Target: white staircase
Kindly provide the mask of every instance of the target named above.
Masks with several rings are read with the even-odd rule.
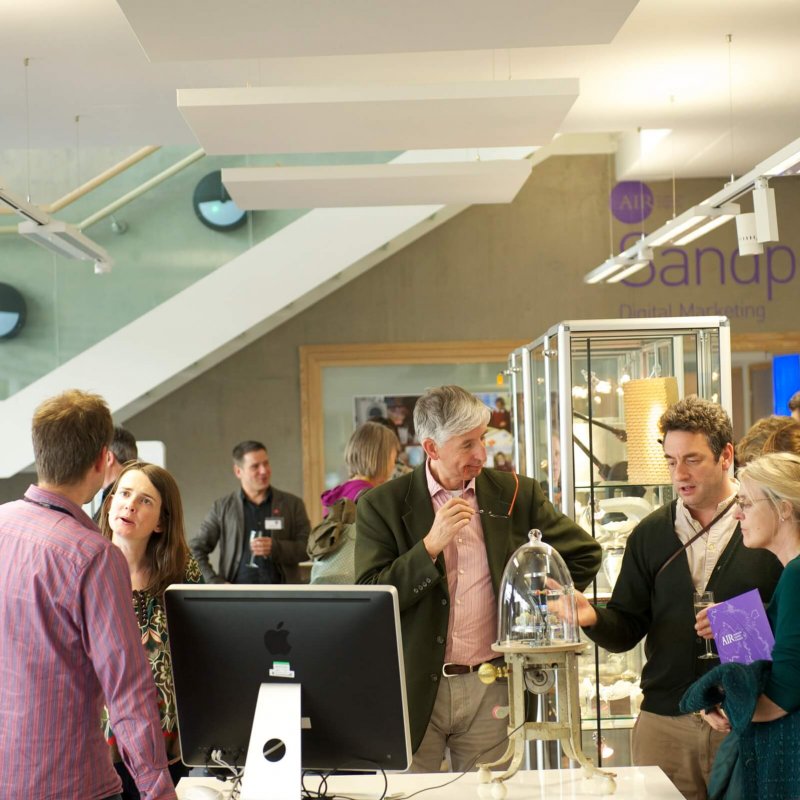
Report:
[[[359,275],[403,247],[459,213],[464,207],[424,206],[318,209],[305,215],[126,326],[0,403],[0,478],[9,478],[34,462],[29,428],[33,410],[44,399],[72,387],[102,393],[118,420],[132,416]],[[418,151],[401,154],[396,162],[451,160],[529,157],[534,147],[473,151]]]

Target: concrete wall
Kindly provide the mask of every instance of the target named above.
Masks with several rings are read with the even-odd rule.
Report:
[[[182,488],[189,532],[195,530],[214,498],[237,487],[230,468],[230,449],[239,439],[256,438],[267,442],[273,465],[273,482],[282,489],[303,494],[300,418],[299,346],[310,344],[498,339],[532,339],[562,319],[612,318],[629,314],[680,315],[691,304],[707,313],[730,313],[733,332],[794,331],[799,280],[794,269],[794,253],[800,252],[800,232],[793,222],[800,212],[800,192],[791,184],[776,182],[782,247],[771,259],[775,274],[767,276],[765,258],[760,259],[757,277],[753,258],[730,261],[737,244],[733,223],[695,243],[703,248],[718,248],[720,255],[702,254],[698,284],[695,244],[685,246],[685,253],[660,251],[650,285],[585,286],[581,278],[604,260],[623,236],[642,227],[613,219],[609,211],[610,162],[607,156],[554,157],[537,166],[513,205],[472,207],[253,344],[125,423],[139,439],[161,439],[167,444],[167,462]],[[678,212],[719,190],[722,180],[681,181],[676,188]],[[651,184],[655,204],[645,224],[650,231],[672,215],[672,185],[667,183]],[[0,500],[18,496],[31,476],[0,482]],[[646,283],[650,273],[633,277],[631,282]]]

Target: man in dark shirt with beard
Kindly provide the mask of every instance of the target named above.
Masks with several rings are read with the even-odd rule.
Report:
[[[241,485],[240,489],[215,501],[200,530],[189,545],[207,583],[300,583],[299,563],[305,559],[310,524],[303,501],[298,497],[271,486],[271,468],[266,447],[261,442],[249,440],[240,443],[233,450],[233,471]],[[209,562],[209,555],[219,546],[219,568],[216,572]]]

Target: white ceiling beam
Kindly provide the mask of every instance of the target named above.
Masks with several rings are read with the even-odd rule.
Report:
[[[454,163],[344,165],[307,167],[230,168],[222,170],[222,180],[231,197],[239,208],[246,210],[380,206],[446,204],[460,205],[506,203],[512,201],[530,175],[532,165],[529,160],[513,161],[497,160]]]
[[[550,141],[578,96],[578,80],[570,78],[559,79],[479,82],[440,84],[184,89],[178,91],[178,108],[208,155],[313,152],[355,152],[467,147],[501,147],[545,144]]]
[[[429,0],[351,0],[288,2],[284,0],[227,0],[223,3],[200,3],[196,0],[117,0],[121,8],[149,59],[154,62],[340,55],[605,44],[612,40],[636,5],[638,0],[508,0],[440,0],[432,4]]]

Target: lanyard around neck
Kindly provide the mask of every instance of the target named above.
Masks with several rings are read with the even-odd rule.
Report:
[[[685,551],[702,536],[708,532],[719,520],[723,518],[732,507],[738,498],[735,496],[711,521],[670,556],[664,563],[656,573],[655,578],[657,578],[679,555]]]
[[[44,501],[36,500],[23,495],[23,501],[28,502],[37,506],[65,514],[75,519],[75,515],[68,509],[61,506]]]

